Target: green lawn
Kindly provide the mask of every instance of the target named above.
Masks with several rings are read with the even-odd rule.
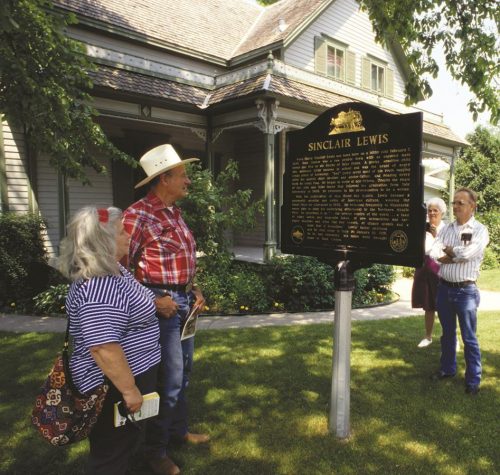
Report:
[[[478,282],[478,286],[480,290],[496,291],[500,292],[500,268],[495,269],[482,270],[479,277]]]
[[[463,394],[463,351],[459,357],[459,377],[443,382],[432,382],[428,375],[437,368],[439,357],[438,341],[426,349],[417,349],[423,326],[422,317],[368,322],[354,322],[352,332],[351,383],[351,419],[352,435],[348,441],[340,441],[328,433],[327,419],[331,378],[332,328],[329,324],[222,331],[202,331],[197,336],[196,363],[189,394],[192,405],[192,430],[210,432],[213,438],[209,448],[175,448],[171,455],[182,466],[183,474],[212,475],[331,475],[397,474],[490,475],[500,473],[499,429],[500,411],[500,312],[480,312],[478,330],[483,356],[484,379],[481,392],[476,398]],[[29,425],[29,416],[35,392],[62,341],[63,335],[32,334],[17,335],[1,333],[0,405],[0,473],[10,475],[83,474],[87,445],[86,441],[65,449],[49,447]],[[133,475],[149,473],[139,456],[129,472]]]

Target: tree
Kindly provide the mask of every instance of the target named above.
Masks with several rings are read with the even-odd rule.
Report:
[[[235,184],[239,178],[238,167],[236,161],[230,160],[224,169],[214,178],[211,171],[204,169],[198,164],[191,164],[189,170],[192,183],[190,187],[189,195],[181,202],[183,216],[195,237],[198,251],[202,252],[209,260],[223,259],[228,253],[229,243],[227,232],[230,229],[234,231],[247,231],[255,226],[257,222],[257,215],[263,213],[263,200],[252,201],[252,189],[242,190],[236,188]]]
[[[401,45],[406,54],[410,69],[405,91],[407,105],[420,101],[422,93],[426,98],[433,94],[429,82],[430,77],[436,78],[439,68],[433,55],[437,45],[442,45],[445,56],[446,68],[454,79],[468,86],[475,98],[468,103],[475,121],[479,113],[489,109],[491,123],[497,124],[500,117],[499,102],[500,104],[499,81],[500,64],[499,57],[500,46],[498,26],[500,22],[500,11],[497,0],[357,0],[363,10],[367,11],[373,25],[377,41],[386,46],[396,43]],[[258,0],[262,4],[274,4],[276,0]]]
[[[77,21],[74,15],[64,16],[54,10],[51,0],[3,0],[0,4],[0,111],[11,126],[20,127],[25,133],[29,146],[35,150],[48,153],[52,165],[71,177],[88,182],[84,168],[90,166],[100,173],[106,169],[95,156],[120,159],[135,167],[135,160],[114,147],[94,120],[98,112],[90,105],[91,97],[88,92],[93,85],[87,73],[94,68],[85,55],[84,46],[64,35],[64,29]]]
[[[463,149],[457,162],[455,178],[456,182],[456,187],[463,186],[469,187],[478,192],[478,209],[482,212],[489,212],[495,210],[500,210],[500,129],[488,129],[479,125],[472,134],[467,135],[467,139],[471,146]]]
[[[478,219],[487,226],[490,234],[490,247],[500,261],[500,132],[498,128],[490,129],[478,126],[473,134],[466,136],[471,146],[462,150],[459,160],[457,161],[455,178],[456,182],[456,189],[462,186],[466,186],[478,192]]]

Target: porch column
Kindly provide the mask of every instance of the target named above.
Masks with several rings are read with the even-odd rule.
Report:
[[[0,211],[5,212],[9,211],[9,209],[7,183],[5,151],[3,134],[3,130],[4,124],[3,125],[4,116],[0,113]]]
[[[455,147],[453,150],[453,154],[451,158],[450,169],[449,173],[448,206],[448,216],[451,223],[454,218],[453,213],[453,209],[452,202],[454,197],[455,191],[455,169],[456,161],[458,157],[460,148]]]
[[[265,178],[265,228],[264,259],[266,262],[272,259],[276,253],[277,242],[276,237],[276,217],[275,213],[276,205],[275,176],[275,121],[277,114],[278,101],[274,99],[257,99],[256,104],[260,120],[257,126],[264,134]]]

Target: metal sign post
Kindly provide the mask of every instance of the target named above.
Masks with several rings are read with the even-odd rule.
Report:
[[[351,338],[351,321],[352,293],[354,286],[354,280],[353,271],[349,261],[342,261],[335,267],[335,305],[333,359],[329,425],[329,432],[340,438],[347,438],[350,434],[350,360]]]

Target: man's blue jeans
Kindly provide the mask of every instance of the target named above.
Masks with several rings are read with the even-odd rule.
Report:
[[[477,318],[477,310],[480,300],[480,294],[475,284],[460,288],[450,287],[440,283],[438,287],[437,302],[437,311],[442,328],[441,347],[441,371],[446,374],[453,375],[457,372],[456,357],[456,322],[458,318],[461,333],[464,346],[464,354],[466,366],[465,379],[466,386],[479,386],[481,378],[481,356],[478,341],[476,336]]]
[[[150,457],[159,458],[166,455],[166,447],[171,435],[183,436],[188,432],[187,413],[187,404],[185,396],[185,391],[188,385],[192,366],[194,346],[194,336],[181,342],[180,337],[183,324],[193,302],[193,297],[191,293],[170,291],[171,296],[178,305],[178,313],[173,317],[167,319],[159,316],[161,355],[161,360],[158,377],[158,391],[160,395],[160,407],[159,416],[149,421],[146,428],[145,445],[145,451]]]

